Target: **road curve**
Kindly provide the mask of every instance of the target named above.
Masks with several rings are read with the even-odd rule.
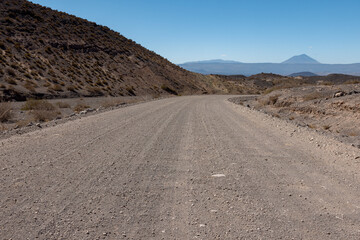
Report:
[[[335,141],[227,101],[228,96],[192,96],[158,100],[102,113],[23,135],[15,136],[0,141],[0,239],[261,239],[360,239],[360,196],[359,159],[355,159],[358,153]]]

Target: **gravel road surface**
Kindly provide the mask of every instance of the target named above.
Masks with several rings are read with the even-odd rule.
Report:
[[[136,105],[86,117],[37,131],[0,140],[0,239],[360,239],[360,155],[359,150],[312,131],[229,102],[229,96],[192,96],[166,99]]]

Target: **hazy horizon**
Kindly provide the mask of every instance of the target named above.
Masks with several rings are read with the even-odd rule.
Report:
[[[356,30],[360,21],[360,15],[356,12],[360,7],[360,2],[353,0],[336,1],[332,0],[320,0],[315,2],[310,0],[296,1],[275,0],[275,1],[258,0],[242,2],[233,0],[221,1],[217,0],[175,1],[155,0],[151,1],[141,0],[128,1],[122,0],[110,0],[101,2],[93,0],[88,1],[82,0],[73,1],[67,0],[58,1],[52,0],[33,0],[33,2],[89,20],[108,27],[131,39],[177,64],[192,61],[198,61],[214,59],[220,59],[251,63],[280,63],[293,56],[305,54],[323,63],[332,64],[360,63],[360,32]]]

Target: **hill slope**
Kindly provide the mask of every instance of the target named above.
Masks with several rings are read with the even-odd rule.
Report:
[[[30,97],[35,98],[43,98],[110,95],[110,96],[156,94],[164,93],[177,94],[175,93],[187,94],[214,91],[227,91],[225,86],[214,87],[213,82],[209,77],[187,71],[171,63],[164,58],[115,32],[106,27],[60,12],[56,11],[22,0],[1,0],[0,5],[0,101],[9,100],[23,100]]]

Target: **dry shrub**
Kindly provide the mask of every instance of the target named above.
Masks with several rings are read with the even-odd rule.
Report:
[[[278,100],[278,99],[280,95],[281,94],[277,94],[277,95],[270,96],[266,99],[261,99],[257,101],[263,106],[266,105],[275,105]]]
[[[275,106],[278,107],[289,107],[294,103],[291,101],[287,101],[283,99],[282,101],[278,101],[277,99]]]
[[[66,89],[69,91],[76,92],[76,87],[73,85],[69,85],[69,87],[68,85]]]
[[[316,125],[312,124],[308,124],[307,126],[312,129],[316,129],[318,127]]]
[[[24,104],[21,109],[24,110],[40,110],[51,111],[55,110],[55,108],[52,104],[45,100],[34,100],[30,99],[32,100],[27,100]]]
[[[96,87],[88,87],[87,90],[91,96],[103,96],[104,94],[100,88]]]
[[[346,84],[356,84],[360,83],[360,81],[358,80],[349,80],[343,83]]]
[[[101,105],[102,107],[107,108],[117,106],[124,104],[124,102],[119,99],[107,99],[103,101]]]
[[[73,110],[76,112],[79,112],[89,108],[91,107],[83,103],[78,103],[74,108]]]
[[[31,92],[35,92],[35,88],[34,87],[32,83],[31,85],[31,83],[27,81],[24,85],[24,87],[30,91]]]
[[[349,136],[356,137],[360,135],[356,132],[352,131],[353,132],[349,132],[348,135]]]
[[[319,92],[315,92],[308,94],[303,97],[303,98],[304,101],[308,101],[322,98],[326,97],[324,96],[325,95]]]
[[[31,121],[31,119],[26,118],[28,119],[23,119],[16,122],[16,126],[17,125],[20,127],[24,127],[28,125]]]
[[[57,92],[62,91],[64,90],[62,88],[61,85],[57,84],[54,84],[50,87],[49,88],[50,90],[59,91]]]
[[[33,117],[34,121],[41,122],[50,121],[54,119],[61,114],[59,113],[61,112],[50,110],[35,110],[31,112],[31,114]]]
[[[6,81],[6,82],[12,85],[17,85],[17,82],[12,78],[8,78],[4,80]]]
[[[7,129],[4,125],[0,124],[0,132],[3,131],[7,130]]]
[[[10,102],[3,102],[5,103],[0,103],[0,122],[5,122],[9,121],[12,117],[13,113],[12,115],[12,107]]]
[[[62,102],[56,102],[56,105],[60,108],[70,108],[70,105],[68,103]]]
[[[331,126],[329,125],[323,125],[323,129],[326,130],[330,129]]]
[[[175,90],[168,86],[164,84],[161,86],[161,89],[169,93],[169,94],[178,95],[178,94]]]

